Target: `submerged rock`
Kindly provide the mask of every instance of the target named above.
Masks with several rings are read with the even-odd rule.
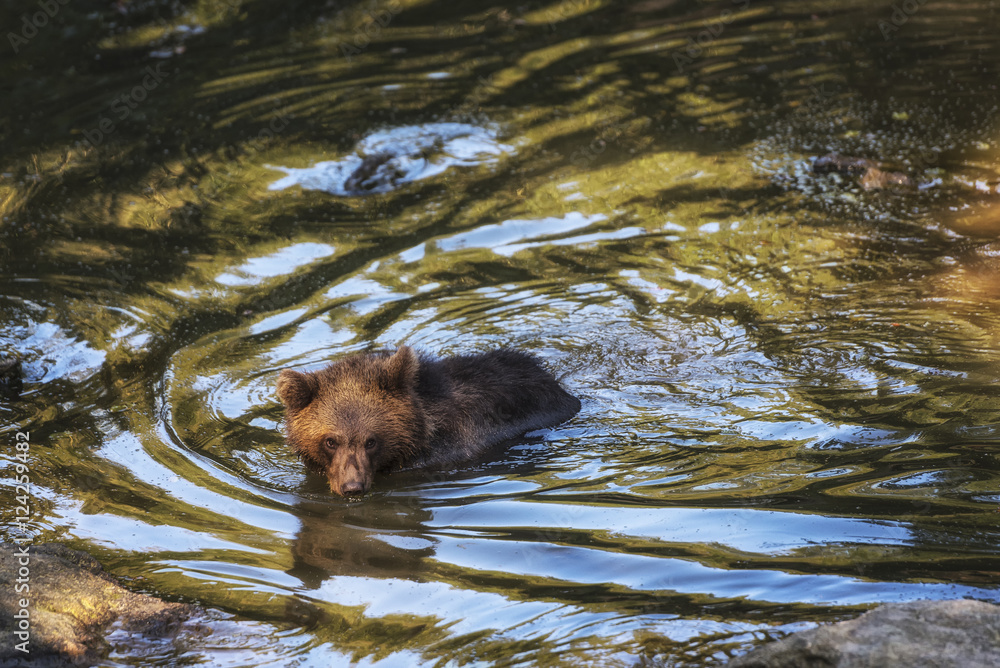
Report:
[[[900,172],[884,171],[880,163],[862,158],[844,156],[834,153],[830,153],[816,159],[813,164],[813,172],[820,174],[836,173],[856,179],[865,190],[884,188],[891,186],[914,186],[913,182],[907,175]]]
[[[832,173],[837,173],[854,176],[861,175],[870,168],[877,167],[877,163],[873,161],[856,157],[842,156],[836,153],[831,153],[817,158],[813,164],[813,170],[817,173],[821,174]]]
[[[514,147],[498,142],[496,130],[462,123],[429,123],[421,125],[396,127],[373,132],[358,143],[353,153],[338,160],[319,162],[308,168],[269,167],[283,171],[288,175],[269,186],[270,190],[280,190],[297,184],[305,189],[320,190],[339,196],[352,196],[387,193],[405,184],[435,176],[453,167],[482,165],[496,162],[501,155],[513,153]]]
[[[18,395],[22,388],[22,370],[20,361],[15,358],[0,358],[0,396],[10,397]]]
[[[157,637],[173,636],[187,620],[201,610],[195,606],[164,601],[124,589],[88,554],[55,544],[21,547],[5,543],[0,545],[0,634],[5,640],[0,646],[0,667],[15,666],[90,666],[109,651],[105,637],[113,627],[129,633]]]
[[[971,600],[923,601],[883,605],[855,619],[824,626],[795,634],[757,649],[728,663],[727,668],[911,668],[916,666],[940,668],[980,668],[1000,666],[1000,606]]]
[[[957,209],[943,212],[938,217],[946,227],[960,234],[971,237],[988,238],[997,239],[1000,235],[1000,201],[991,200],[976,201]]]

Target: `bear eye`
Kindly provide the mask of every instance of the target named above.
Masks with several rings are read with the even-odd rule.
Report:
[[[370,451],[375,449],[378,444],[376,437],[370,436],[365,442],[365,448]]]
[[[339,444],[337,439],[333,437],[326,437],[323,441],[323,445],[326,449],[331,450],[335,450]]]

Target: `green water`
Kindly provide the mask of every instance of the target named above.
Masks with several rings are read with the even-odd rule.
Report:
[[[3,400],[2,539],[13,539],[15,432],[30,431],[31,538],[85,549],[134,589],[211,607],[210,633],[148,647],[116,635],[107,665],[299,666],[356,665],[716,665],[769,639],[890,601],[968,597],[997,602],[1000,530],[1000,286],[996,258],[999,173],[996,2],[894,4],[771,2],[567,2],[509,7],[468,2],[67,3],[27,38],[38,3],[5,4],[0,61],[0,353],[22,359],[24,390]],[[403,344],[442,356],[512,346],[534,352],[584,404],[575,419],[455,471],[383,475],[363,502],[334,498],[283,445],[274,381],[283,367],[316,368],[344,353]],[[366,196],[275,184],[289,171],[346,160],[380,132],[458,122],[491,135],[502,148]],[[913,178],[916,187],[865,191],[849,177],[815,175],[810,160],[832,151],[874,159]],[[413,149],[409,158],[434,163],[448,148],[444,140]]]

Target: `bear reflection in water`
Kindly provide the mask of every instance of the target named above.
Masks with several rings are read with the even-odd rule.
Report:
[[[286,440],[309,467],[327,476],[331,491],[345,496],[362,494],[371,488],[375,472],[408,467],[442,466],[467,461],[494,446],[529,431],[559,424],[579,412],[580,404],[529,354],[509,349],[437,360],[416,353],[404,345],[395,352],[383,351],[350,356],[316,372],[282,371],[276,388],[285,408]]]
[[[423,499],[418,495],[375,495],[363,503],[343,503],[308,492],[295,506],[300,525],[291,547],[292,565],[286,572],[299,580],[307,589],[317,589],[327,580],[340,576],[390,580],[415,578],[432,566],[436,548],[433,532],[427,525],[432,519],[432,512],[423,506]],[[306,489],[321,491],[319,480],[307,482]]]

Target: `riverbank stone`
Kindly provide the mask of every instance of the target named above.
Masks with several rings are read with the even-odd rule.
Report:
[[[948,600],[944,601],[922,601],[882,605],[852,620],[832,624],[801,632],[754,650],[728,663],[726,668],[913,668],[982,668],[1000,666],[1000,606],[973,600]]]
[[[0,668],[19,666],[89,666],[100,660],[110,649],[105,637],[112,629],[152,637],[171,637],[188,620],[201,611],[196,606],[165,601],[124,589],[88,554],[57,544],[27,545],[27,556],[23,547],[3,542],[0,546],[0,634],[5,640],[0,646]],[[26,653],[17,648],[22,640],[14,633],[22,628],[22,599],[27,601],[29,639]]]

